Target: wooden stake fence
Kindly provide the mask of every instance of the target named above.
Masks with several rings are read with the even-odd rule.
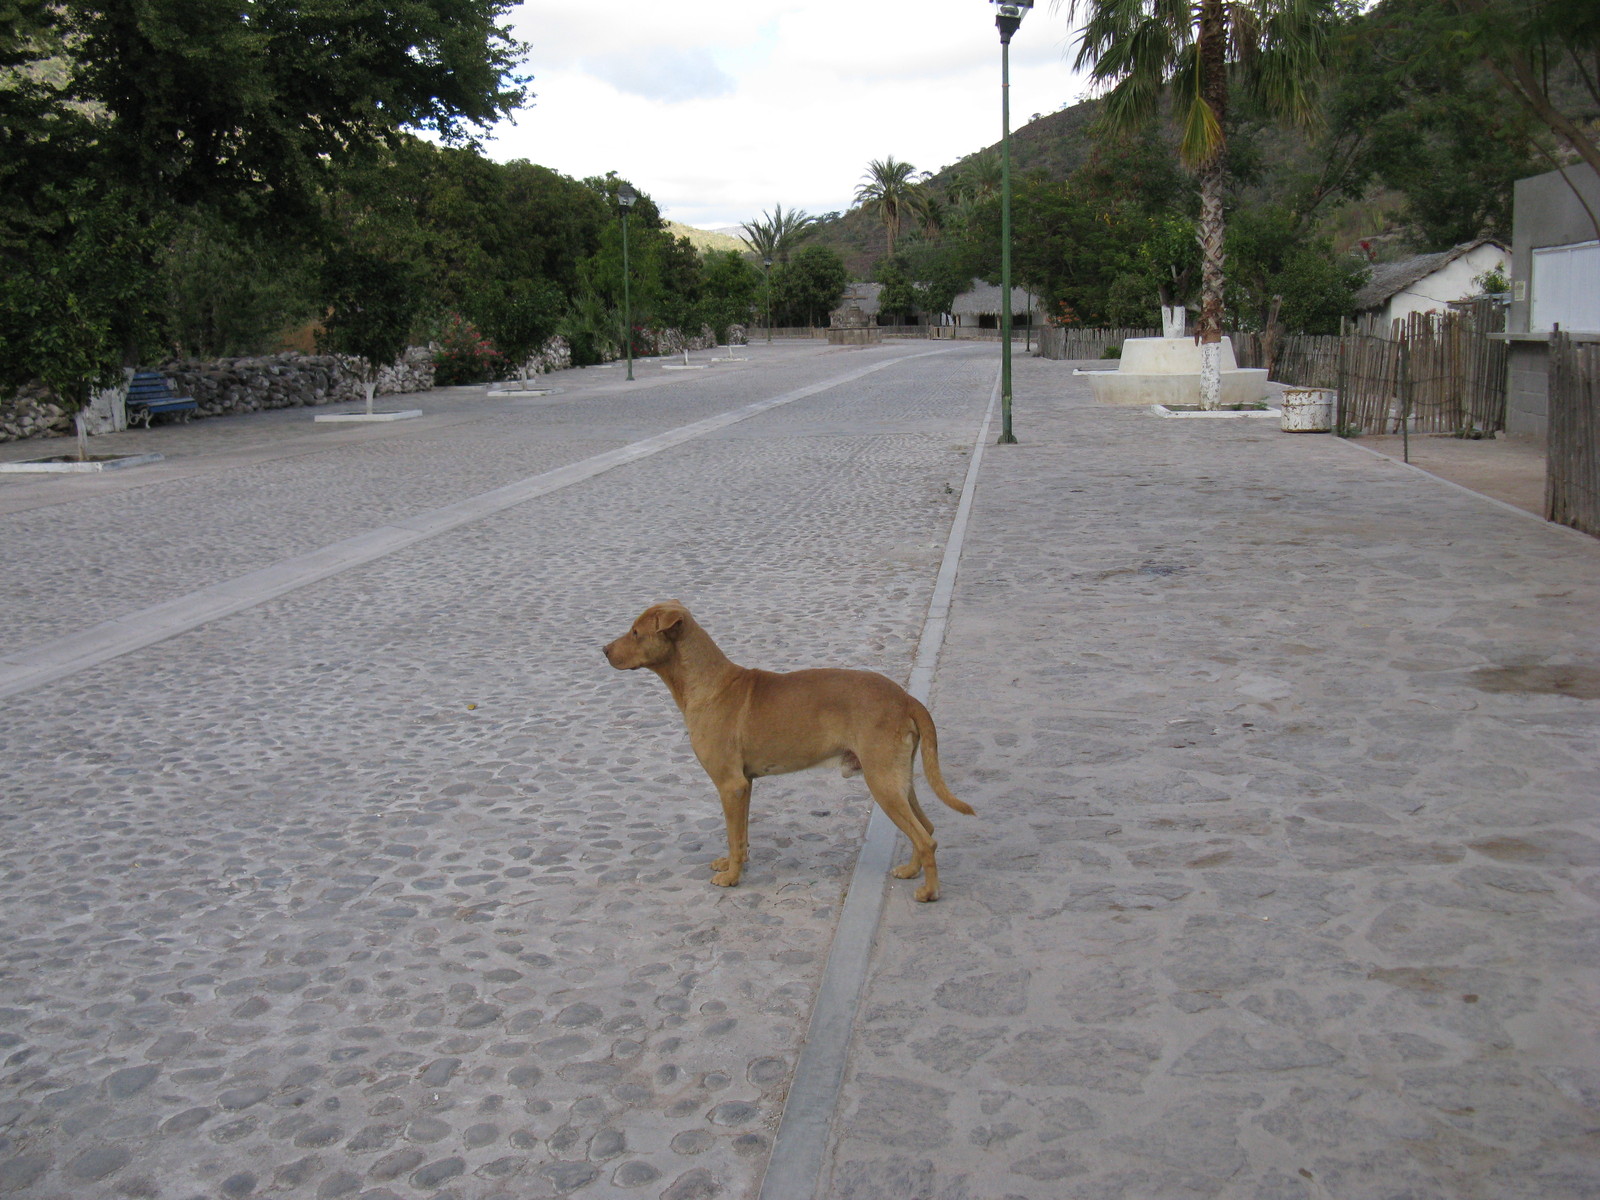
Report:
[[[1569,525],[1591,535],[1600,536],[1600,343],[1575,343],[1559,329],[1552,334],[1549,345],[1547,463],[1545,517],[1552,522]]]
[[[1416,314],[1385,329],[1373,320],[1347,324],[1339,336],[1290,335],[1281,339],[1273,362],[1262,362],[1252,334],[1234,334],[1241,365],[1269,366],[1272,379],[1296,386],[1339,389],[1340,428],[1345,433],[1450,433],[1482,436],[1505,428],[1506,347],[1490,336],[1503,322],[1503,310],[1491,302],[1477,302],[1456,312]]]
[[[1125,339],[1135,337],[1158,337],[1161,333],[1160,329],[1144,328],[1078,327],[1044,326],[1039,333],[1040,355],[1050,359],[1101,359],[1109,346],[1120,346]]]

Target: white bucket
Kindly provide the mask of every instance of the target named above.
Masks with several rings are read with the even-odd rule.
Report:
[[[1282,414],[1281,429],[1287,432],[1328,432],[1332,429],[1334,403],[1336,392],[1329,389],[1305,388],[1284,389],[1279,402]]]

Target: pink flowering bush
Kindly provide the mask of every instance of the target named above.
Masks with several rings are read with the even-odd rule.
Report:
[[[445,321],[434,350],[435,372],[435,387],[488,382],[504,377],[508,368],[507,360],[477,328],[459,314],[451,314]]]

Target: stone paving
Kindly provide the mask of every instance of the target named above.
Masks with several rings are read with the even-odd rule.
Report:
[[[1025,363],[1017,373],[1019,447],[988,451],[933,697],[947,778],[979,817],[939,819],[944,900],[931,909],[890,888],[836,1128],[829,1198],[935,1200],[1575,1199],[1600,1193],[1600,543],[1501,508],[1325,436],[1283,434],[1263,421],[1160,421],[1140,412],[1097,408],[1050,363]]]
[[[664,690],[653,677],[611,672],[597,650],[651,599],[683,597],[738,661],[773,667],[843,663],[906,676],[994,371],[994,348],[959,344],[816,393],[6,701],[0,730],[0,1194],[10,1200],[277,1196],[545,1200],[557,1196],[756,1197],[868,808],[860,783],[822,772],[758,783],[747,877],[731,892],[706,883],[722,821]],[[1064,363],[1018,360],[1017,448],[988,448],[933,696],[947,778],[979,817],[938,816],[945,898],[930,907],[891,882],[820,1195],[894,1200],[1576,1197],[1600,1193],[1600,937],[1600,752],[1600,543],[1499,508],[1322,435],[1285,435],[1259,420],[1168,421],[1095,406]],[[428,394],[423,419],[379,428],[310,428],[309,413],[270,413],[153,431],[168,462],[99,479],[0,480],[7,648],[25,647],[662,431],[928,348],[897,342],[866,350],[751,346],[753,361],[703,372],[565,373],[558,397],[495,401],[464,389]]]
[[[756,1190],[869,801],[859,788],[829,773],[765,782],[757,789],[754,853],[744,887],[724,892],[706,882],[721,839],[721,814],[658,680],[610,670],[598,650],[653,599],[686,598],[738,658],[772,665],[850,662],[905,674],[994,369],[991,357],[939,354],[791,404],[8,701],[1,725],[0,1194],[10,1197],[360,1197],[747,1196]],[[923,348],[835,352],[782,346],[747,367],[645,379],[631,396],[608,382],[505,418],[495,402],[464,403],[442,428],[386,426],[384,437],[334,437],[275,466],[197,471],[175,429],[170,462],[112,495],[53,501],[6,519],[3,552],[25,554],[46,526],[106,531],[80,548],[61,540],[57,599],[22,596],[17,626],[36,638],[114,607],[127,587],[130,607],[304,547],[303,529],[270,530],[283,511],[336,538],[365,513],[438,503],[503,482],[502,462],[539,467]],[[318,497],[335,491],[365,498],[323,513]],[[469,451],[498,444],[493,463],[473,463]]]

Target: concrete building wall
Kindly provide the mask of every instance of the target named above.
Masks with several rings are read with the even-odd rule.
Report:
[[[1548,333],[1530,332],[1530,291],[1534,249],[1593,241],[1597,231],[1587,209],[1600,215],[1600,180],[1589,167],[1578,165],[1516,181],[1514,190],[1513,241],[1511,271],[1513,287],[1505,337],[1509,340],[1507,430],[1544,437],[1548,423],[1547,387]]]
[[[1513,240],[1512,261],[1513,298],[1508,317],[1508,332],[1523,333],[1529,331],[1530,299],[1528,289],[1532,274],[1532,252],[1537,248],[1593,241],[1598,235],[1578,193],[1593,211],[1600,215],[1600,179],[1587,167],[1575,166],[1516,181],[1514,188]]]

